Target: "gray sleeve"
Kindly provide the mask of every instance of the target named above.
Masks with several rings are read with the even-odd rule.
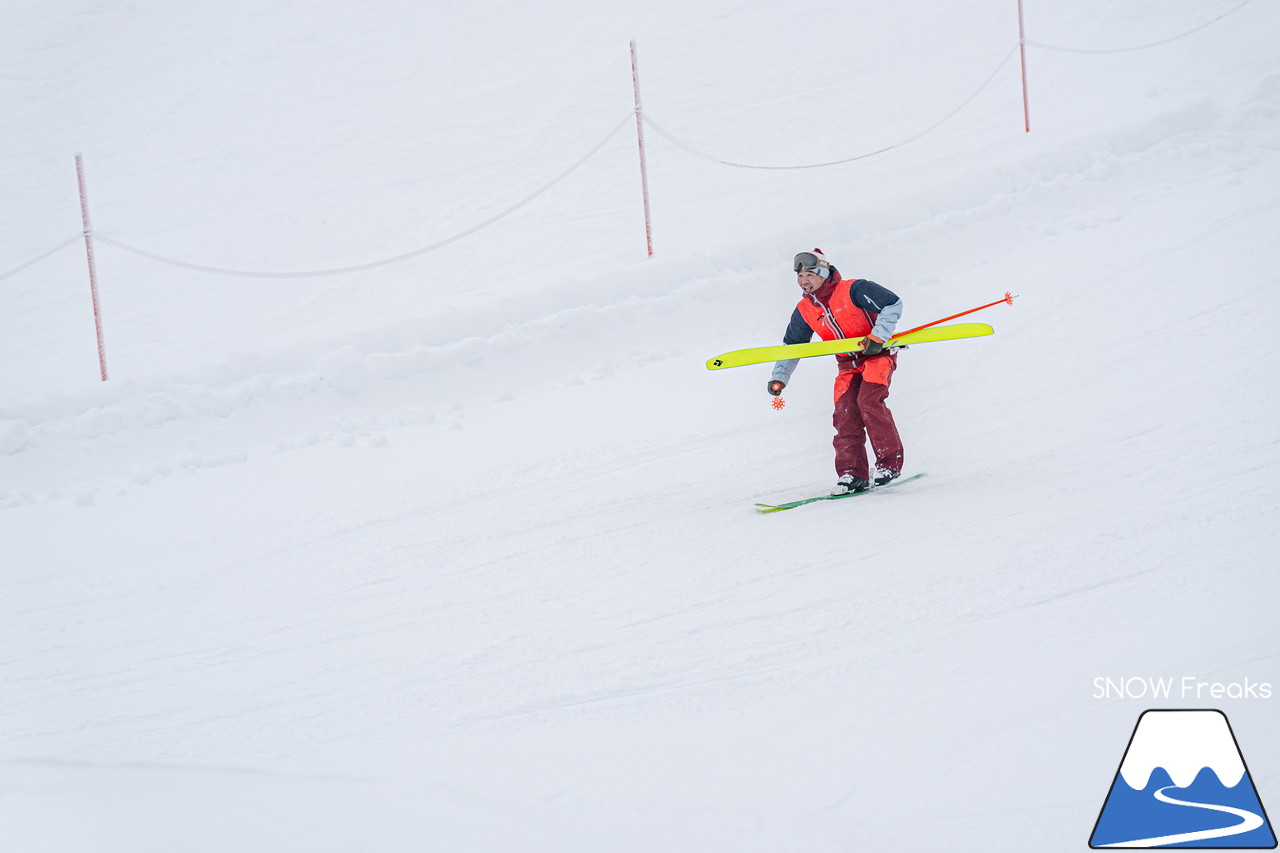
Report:
[[[898,300],[882,309],[878,315],[876,323],[872,331],[873,335],[883,341],[888,341],[892,336],[903,310],[903,304],[900,298]]]
[[[776,362],[771,377],[771,381],[775,380],[779,380],[785,383],[789,383],[790,377],[801,359],[787,359]]]
[[[792,345],[812,341],[813,331],[808,325],[798,307],[793,312],[783,338],[784,345]],[[785,383],[789,381],[792,374],[799,362],[799,359],[787,359],[776,362],[770,381],[780,380]]]

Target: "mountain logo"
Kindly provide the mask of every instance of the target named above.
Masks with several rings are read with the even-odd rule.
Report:
[[[1227,849],[1276,849],[1277,841],[1226,716],[1219,710],[1147,710],[1140,715],[1089,841],[1090,848],[1152,848],[1175,847]]]

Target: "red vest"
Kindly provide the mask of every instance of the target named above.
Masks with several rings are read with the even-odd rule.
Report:
[[[850,297],[851,286],[854,280],[843,279],[837,283],[825,308],[814,299],[805,295],[796,306],[807,323],[823,340],[865,337],[873,331],[873,323],[864,310],[854,305]],[[854,360],[851,354],[838,354],[837,361],[840,373],[836,383],[835,398],[837,402],[848,387],[853,374],[861,373],[865,381],[888,386],[896,363],[896,355],[887,354]]]
[[[843,279],[836,284],[825,310],[815,299],[805,296],[798,303],[798,309],[809,326],[824,340],[832,340],[863,337],[871,333],[874,326],[864,310],[854,305],[850,297],[850,291],[853,280]]]

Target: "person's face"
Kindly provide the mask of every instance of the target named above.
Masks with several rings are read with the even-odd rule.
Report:
[[[807,294],[812,294],[822,286],[824,279],[816,273],[805,270],[801,270],[797,275],[797,281],[802,290]]]

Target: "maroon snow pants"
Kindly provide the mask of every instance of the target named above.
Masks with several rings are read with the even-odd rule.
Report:
[[[870,440],[877,468],[901,471],[903,463],[903,447],[892,414],[886,404],[892,374],[896,366],[896,356],[884,356],[869,359],[860,373],[842,368],[837,376],[834,389],[835,405],[833,419],[836,435],[833,441],[837,475],[851,474],[865,480],[871,480],[865,443]]]

